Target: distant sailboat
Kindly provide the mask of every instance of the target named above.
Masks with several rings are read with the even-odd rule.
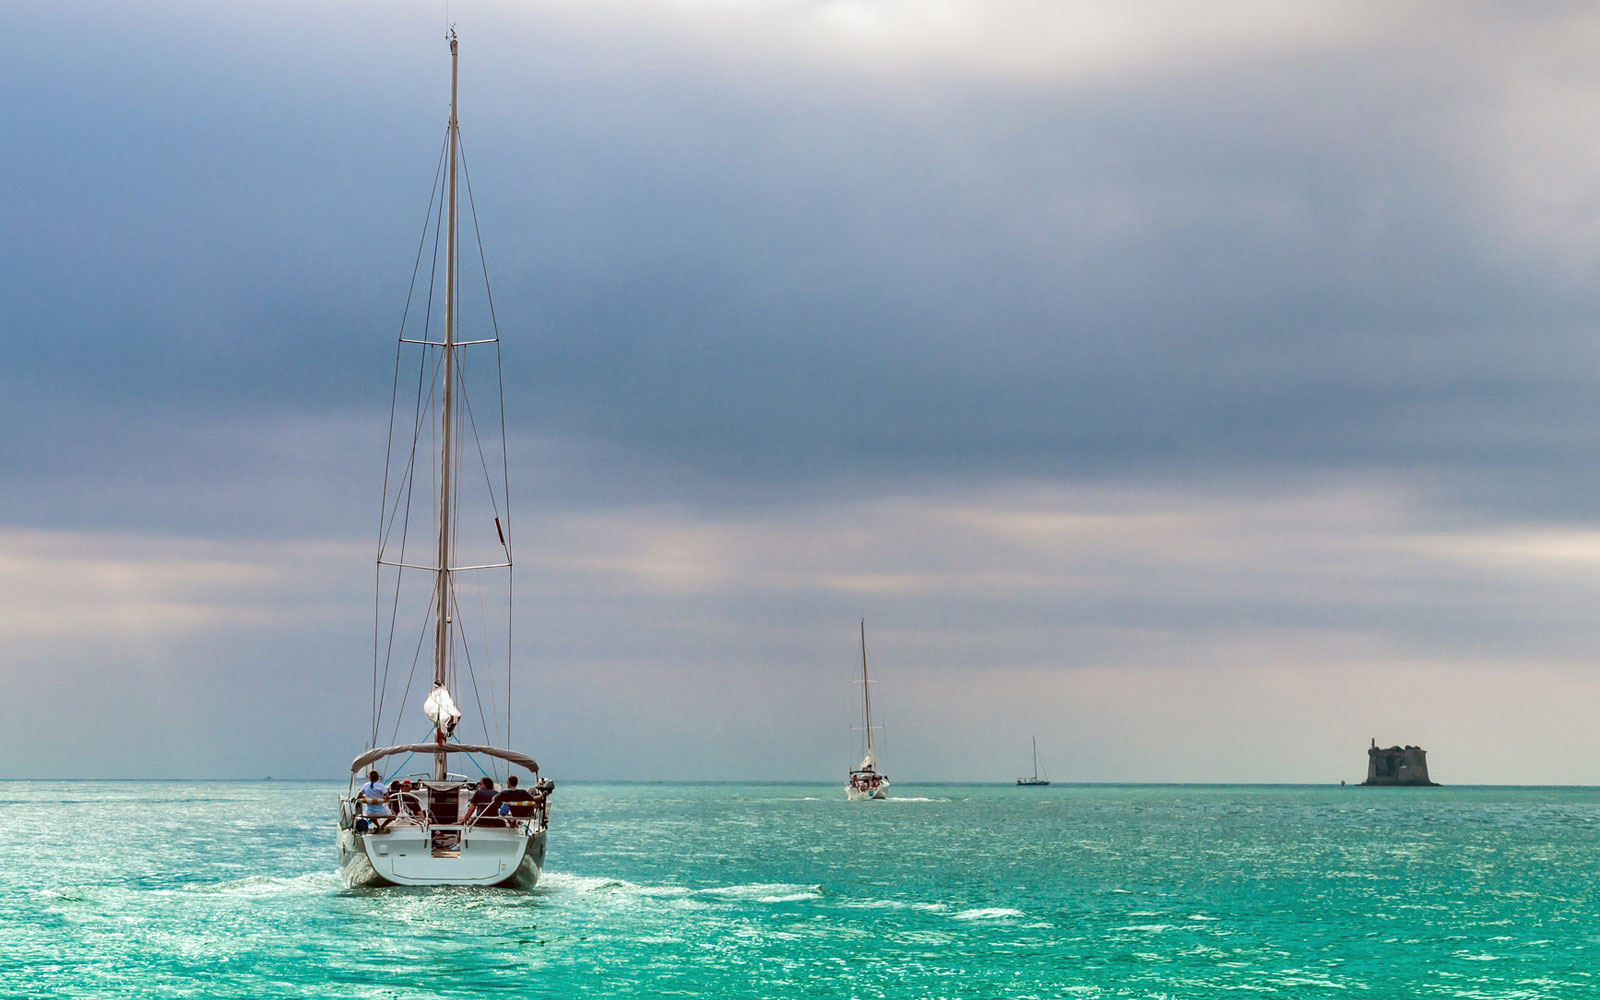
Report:
[[[875,753],[874,726],[872,713],[863,618],[861,625],[862,672],[865,749],[864,756],[859,766],[850,772],[846,788],[848,800],[886,799],[890,783],[887,776],[877,770],[877,761]]]
[[[1033,773],[1031,777],[1019,777],[1016,781],[1017,786],[1048,786],[1050,782],[1047,777],[1041,777],[1040,770],[1036,736],[1033,740]]]

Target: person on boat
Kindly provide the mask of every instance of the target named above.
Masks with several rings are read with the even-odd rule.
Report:
[[[472,824],[489,812],[495,801],[494,781],[485,775],[480,780],[469,801],[469,810],[466,822]]]
[[[424,806],[422,798],[410,779],[402,779],[401,784],[401,793],[403,803],[409,806],[419,820],[425,822],[431,822],[432,818],[431,811]]]
[[[411,789],[411,782],[407,780],[393,780],[389,786],[389,803],[399,819],[417,820],[421,818],[422,808],[420,799]]]
[[[543,779],[536,782],[532,792],[532,802],[533,808],[539,819],[539,825],[548,826],[549,796],[554,787],[554,782],[547,779]]]
[[[383,834],[394,819],[394,813],[387,804],[388,790],[382,782],[380,772],[373,770],[368,773],[368,782],[357,792],[357,801],[363,805],[363,813],[371,823],[375,823],[375,832]]]
[[[526,818],[532,815],[534,796],[525,789],[519,787],[519,778],[515,775],[510,775],[507,779],[507,787],[496,795],[492,803],[494,813],[503,817]]]

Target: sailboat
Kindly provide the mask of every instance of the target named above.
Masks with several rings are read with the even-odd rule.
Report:
[[[462,337],[458,257],[458,162],[465,173],[457,118],[458,44],[454,29],[448,34],[451,62],[450,114],[397,347],[394,404],[398,407],[404,351],[418,352],[415,420],[396,422],[393,408],[379,537],[374,645],[372,726],[366,748],[351,764],[350,792],[340,798],[337,843],[340,876],[349,887],[457,885],[532,888],[545,862],[551,782],[542,779],[534,758],[489,742],[501,734],[484,590],[504,584],[505,743],[510,743],[511,546],[509,497],[505,488],[504,399],[499,399],[501,485],[497,492],[479,433],[467,386],[487,382],[499,394],[499,334],[485,272],[485,295],[494,336]],[[423,741],[395,743],[431,630],[432,683],[422,707],[431,726]],[[422,334],[406,335],[420,263],[431,232],[434,250]],[[465,744],[455,735],[464,717],[451,691],[464,691],[469,684],[480,712],[485,696],[493,709],[477,722],[486,739]],[[433,288],[441,223],[446,214],[442,338],[434,327]],[[390,677],[397,655],[401,670],[410,661],[388,746],[379,743],[385,708],[400,679]],[[478,467],[457,455],[476,444],[488,503],[478,496]],[[467,360],[473,345],[493,345],[493,366]],[[407,553],[407,530],[414,531],[431,560]],[[432,518],[411,514],[416,493],[432,508]],[[468,626],[475,612],[483,622],[483,646]],[[467,173],[467,193],[475,233],[479,227]],[[414,614],[419,624],[399,627],[401,619]],[[462,559],[481,550],[491,553],[483,560]],[[414,758],[421,769],[408,775],[406,768]],[[449,166],[442,196],[439,177]],[[486,516],[473,517],[475,500]]]
[[[1015,783],[1019,786],[1048,786],[1050,782],[1047,777],[1040,777],[1039,759],[1037,749],[1037,738],[1033,737],[1033,773],[1031,777],[1018,777]]]
[[[886,799],[890,782],[886,775],[877,770],[874,734],[876,728],[873,723],[864,628],[864,618],[861,623],[862,682],[864,722],[864,756],[858,767],[850,771],[846,787],[847,800]]]

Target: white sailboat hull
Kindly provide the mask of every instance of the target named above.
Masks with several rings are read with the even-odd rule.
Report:
[[[349,828],[338,830],[339,871],[346,887],[419,886],[455,885],[530,889],[536,884],[544,864],[547,830],[518,828],[479,828],[397,826],[384,833],[359,833]],[[454,850],[437,850],[435,845],[453,841]]]
[[[851,782],[847,782],[846,793],[848,801],[882,800],[887,799],[887,793],[890,783],[887,778],[881,778],[877,784],[868,788],[862,788]]]

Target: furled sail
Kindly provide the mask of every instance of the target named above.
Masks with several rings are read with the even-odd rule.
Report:
[[[445,737],[452,735],[462,716],[446,687],[442,684],[434,687],[424,704],[425,711],[428,717]]]
[[[876,763],[874,753],[868,752],[857,769],[863,771],[872,770]]]

